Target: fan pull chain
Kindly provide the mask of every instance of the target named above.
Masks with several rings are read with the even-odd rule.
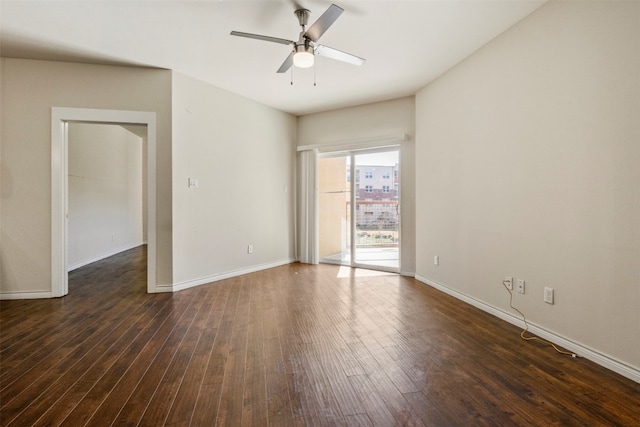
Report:
[[[318,86],[316,84],[316,75],[317,65],[314,65],[314,87]]]
[[[294,68],[292,65],[291,70],[291,80],[290,85],[293,85],[293,68]]]

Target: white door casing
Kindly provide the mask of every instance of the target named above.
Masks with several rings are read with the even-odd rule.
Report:
[[[52,277],[51,290],[52,297],[61,297],[68,293],[67,255],[68,237],[68,154],[67,123],[72,122],[79,122],[113,124],[127,124],[146,125],[147,129],[147,251],[147,292],[152,293],[157,292],[156,285],[156,113],[152,112],[52,107],[51,120],[51,273]]]

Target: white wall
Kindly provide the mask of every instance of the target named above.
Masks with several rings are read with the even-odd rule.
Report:
[[[636,371],[640,368],[640,184],[640,2],[550,2],[416,94],[417,275],[419,279],[443,286],[510,314],[508,295],[500,282],[506,274],[526,280],[526,295],[514,295],[514,302],[532,323]],[[557,301],[552,305],[543,303],[543,287],[554,287]],[[433,255],[440,255],[440,266],[433,266]]]
[[[118,125],[78,123],[69,123],[68,128],[68,265],[71,270],[120,252],[143,244],[144,217],[143,212],[143,194],[147,193],[143,185],[143,152],[143,139]]]
[[[411,275],[415,272],[415,148],[414,140],[415,130],[415,118],[414,97],[407,97],[398,99],[302,116],[298,117],[298,146],[315,145],[334,145],[338,143],[371,138],[372,139],[405,133],[409,135],[409,139],[401,143],[401,234],[401,273]]]
[[[1,96],[2,108],[1,114],[2,132],[0,151],[2,158],[2,203],[0,215],[2,250],[0,257],[2,268],[0,280],[0,293],[34,293],[51,292],[51,107],[66,107],[148,111],[157,113],[157,283],[172,283],[171,178],[171,71],[95,65],[12,59],[2,58],[1,63],[2,92]]]
[[[174,276],[177,289],[207,282],[231,275],[294,261],[294,184],[296,121],[295,117],[175,72],[173,82],[173,146],[174,173],[173,186]],[[198,178],[199,188],[188,188],[188,178]],[[247,247],[250,243],[254,248],[253,254],[247,254]]]

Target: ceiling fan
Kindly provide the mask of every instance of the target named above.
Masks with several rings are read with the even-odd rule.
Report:
[[[298,19],[301,30],[297,41],[255,34],[233,31],[229,34],[236,36],[255,39],[292,46],[292,51],[276,72],[283,73],[290,69],[292,65],[301,68],[308,68],[313,66],[315,54],[359,66],[366,62],[363,58],[326,46],[317,43],[320,38],[345,10],[336,5],[332,4],[317,20],[316,22],[306,29],[310,12],[307,8],[297,8],[294,13]]]

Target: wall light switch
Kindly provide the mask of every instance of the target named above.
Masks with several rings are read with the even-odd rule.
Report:
[[[198,188],[198,179],[196,178],[189,178],[188,181],[188,187],[191,188]]]

